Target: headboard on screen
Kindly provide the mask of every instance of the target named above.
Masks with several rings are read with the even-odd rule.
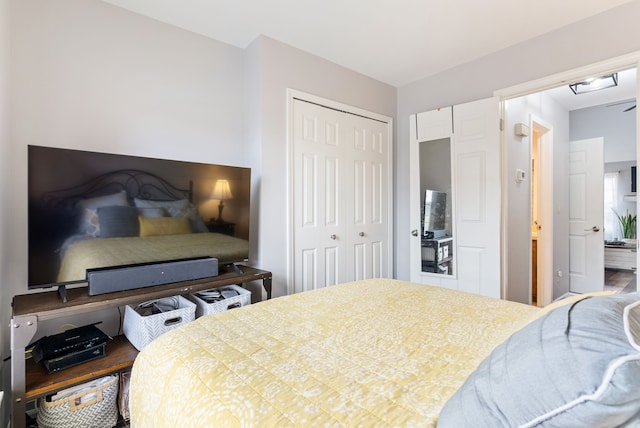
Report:
[[[36,146],[28,146],[28,289],[80,283],[86,280],[86,270],[91,269],[205,256],[218,258],[221,264],[248,261],[250,194],[250,168],[111,154]],[[226,181],[231,191],[224,202],[225,212],[226,236],[210,232],[221,230],[211,223],[221,201],[215,199],[213,192],[216,181]],[[144,251],[136,249],[145,244]]]

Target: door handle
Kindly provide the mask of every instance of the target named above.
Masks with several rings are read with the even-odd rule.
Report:
[[[584,229],[584,231],[585,231],[599,232],[601,230],[596,226],[591,227],[593,228],[588,229]]]
[[[363,232],[359,232],[359,234],[357,234],[361,237],[364,237],[365,235],[365,233]]]
[[[415,229],[411,231],[411,235],[414,236],[418,236],[418,231],[419,230]]]
[[[331,236],[330,234],[330,239],[335,240],[337,239],[337,235],[333,234]]]

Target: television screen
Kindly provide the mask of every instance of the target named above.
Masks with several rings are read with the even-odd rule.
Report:
[[[217,258],[220,265],[247,261],[249,256],[249,240],[251,173],[250,168],[169,160],[36,146],[28,146],[28,285],[30,289],[85,282],[87,269],[102,268],[207,256]]]
[[[446,193],[432,190],[425,190],[423,220],[423,233],[425,236],[429,232],[444,231],[446,228]]]

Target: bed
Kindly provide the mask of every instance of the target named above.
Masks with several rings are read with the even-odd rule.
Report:
[[[218,233],[188,233],[184,234],[173,234],[142,237],[124,237],[85,239],[74,241],[64,253],[57,281],[62,282],[72,281],[85,277],[85,273],[88,269],[151,262],[162,260],[175,260],[185,258],[194,258],[204,256],[214,256],[220,260],[235,261],[243,260],[248,253],[248,241]]]
[[[42,237],[32,240],[34,244],[30,251],[40,251],[48,262],[30,263],[30,277],[39,279],[39,283],[55,283],[62,284],[86,281],[86,272],[90,269],[200,257],[215,257],[222,264],[246,260],[250,251],[247,236],[232,236],[221,233],[211,233],[193,200],[193,183],[188,180],[188,186],[177,187],[158,175],[145,171],[133,169],[121,169],[98,175],[72,187],[44,192],[41,200],[30,214],[30,224],[37,228],[30,231],[30,235]]]
[[[374,279],[338,285],[323,289],[282,297],[218,314],[206,316],[161,336],[141,351],[132,369],[130,404],[132,427],[277,426],[385,426],[402,427],[523,426],[522,417],[532,420],[539,416],[505,407],[522,404],[508,387],[527,392],[527,376],[546,381],[544,369],[527,365],[530,358],[546,359],[536,352],[535,339],[549,343],[541,329],[549,328],[556,317],[564,332],[568,308],[576,315],[585,307],[586,321],[572,318],[572,330],[590,325],[598,311],[586,306],[588,300],[612,297],[598,296],[570,304],[558,304],[545,309],[446,289],[390,279]],[[638,422],[640,413],[640,307],[635,309],[631,326],[636,342],[619,345],[629,353],[632,376],[625,372],[630,384],[625,390],[627,405],[625,419]],[[509,373],[503,378],[492,379],[484,396],[477,391],[483,380],[499,373]],[[498,358],[504,347],[520,349],[517,358]],[[530,393],[522,393],[525,404],[535,401]],[[491,410],[484,421],[478,408]],[[555,402],[540,414],[552,413]],[[501,398],[509,405],[490,402]],[[603,318],[616,319],[607,313]],[[497,367],[499,361],[508,367]],[[585,380],[596,382],[584,374]]]

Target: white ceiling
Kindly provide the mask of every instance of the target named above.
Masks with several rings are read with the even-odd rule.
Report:
[[[635,104],[636,90],[636,68],[630,69],[618,72],[618,86],[576,95],[571,90],[567,84],[563,86],[546,91],[546,93],[552,97],[568,110],[573,110],[601,105],[617,104],[619,109],[623,110],[632,106]],[[619,104],[619,102],[631,100],[629,103]]]
[[[244,49],[259,35],[265,35],[386,83],[398,87],[429,76],[626,3],[632,0],[348,0],[103,0],[103,1]]]

